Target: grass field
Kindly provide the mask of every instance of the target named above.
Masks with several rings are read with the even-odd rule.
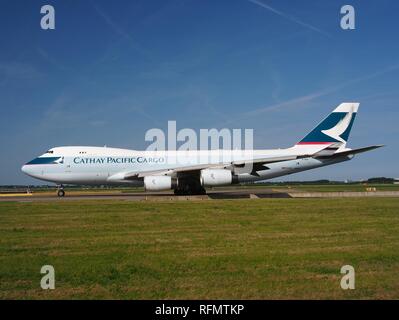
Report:
[[[357,299],[362,298],[399,299],[399,198],[349,198],[345,199],[274,199],[252,200],[212,200],[180,202],[76,201],[70,202],[0,203],[0,298],[25,299],[116,298],[127,299],[181,298],[242,299],[291,298],[332,299]],[[345,291],[340,288],[340,267],[347,263],[356,269],[356,289]],[[40,287],[40,267],[46,264],[54,265],[56,275],[56,289],[43,291]]]

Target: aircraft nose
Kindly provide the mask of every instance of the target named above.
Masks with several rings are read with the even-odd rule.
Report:
[[[29,165],[24,165],[21,167],[21,171],[24,173],[29,175],[30,171],[29,169]]]

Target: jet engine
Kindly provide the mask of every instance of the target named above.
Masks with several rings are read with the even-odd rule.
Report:
[[[144,184],[145,190],[150,191],[159,191],[175,189],[177,185],[177,180],[169,176],[145,176],[144,179]]]
[[[227,185],[232,184],[233,180],[233,176],[231,171],[230,170],[220,169],[205,169],[201,171],[201,182],[202,186],[212,186]]]

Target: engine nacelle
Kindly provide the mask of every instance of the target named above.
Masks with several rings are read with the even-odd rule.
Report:
[[[170,190],[175,188],[176,186],[176,180],[169,176],[145,176],[144,179],[144,184],[145,190],[150,191],[157,191]]]
[[[212,186],[227,185],[232,184],[233,176],[231,171],[230,170],[220,169],[205,169],[201,171],[201,182],[202,186]]]

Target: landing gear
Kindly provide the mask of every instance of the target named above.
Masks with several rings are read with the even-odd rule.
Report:
[[[174,189],[174,194],[177,195],[205,195],[206,193],[205,187],[204,189],[199,182],[191,180],[179,180],[179,184],[178,188]]]
[[[197,190],[187,190],[175,189],[174,192],[175,195],[206,195],[206,193],[205,189]]]
[[[57,192],[57,196],[60,197],[64,197],[65,195],[64,187],[62,185],[58,188]]]

